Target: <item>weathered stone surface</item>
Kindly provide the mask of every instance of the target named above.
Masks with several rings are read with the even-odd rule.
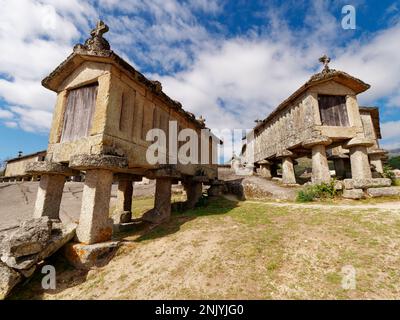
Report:
[[[367,147],[361,145],[357,145],[355,146],[350,148],[350,157],[352,177],[354,179],[368,179],[372,178],[372,174],[371,172],[370,165],[368,157]]]
[[[369,179],[346,179],[343,181],[345,189],[363,189],[372,188],[387,187],[391,186],[392,183],[390,179],[386,178],[371,178]]]
[[[132,217],[132,212],[130,211],[125,211],[121,213],[119,212],[115,213],[113,217],[114,224],[128,223],[131,221]]]
[[[35,265],[38,261],[38,254],[34,254],[30,255],[21,257],[15,257],[6,255],[2,255],[1,257],[1,261],[5,264],[11,268],[15,269],[20,270],[28,269]]]
[[[214,184],[216,185],[211,185],[209,189],[207,191],[208,196],[213,197],[217,197],[222,196],[225,190],[225,186],[222,184]]]
[[[284,157],[282,161],[282,183],[289,185],[295,185],[296,183],[296,179],[295,175],[293,162],[292,158],[288,157]]]
[[[302,143],[303,147],[307,148],[311,148],[317,145],[321,145],[326,146],[332,143],[332,139],[328,138],[330,137],[322,136],[317,136],[319,137],[314,137],[307,139]]]
[[[343,193],[343,198],[350,199],[358,200],[366,197],[362,189],[352,189],[350,190],[344,190]]]
[[[184,187],[187,195],[187,200],[185,203],[185,209],[190,209],[194,208],[199,200],[202,196],[202,183],[191,180],[184,183]]]
[[[28,278],[32,276],[36,270],[37,269],[37,265],[36,264],[27,269],[22,269],[17,271],[24,276],[26,278]]]
[[[354,138],[347,142],[343,147],[344,148],[351,148],[357,146],[371,147],[374,143],[374,141],[373,140],[361,137],[354,137]]]
[[[141,220],[145,221],[158,224],[169,220],[171,215],[171,179],[166,179],[160,178],[162,179],[157,179],[156,184],[155,201],[154,208],[144,213]]]
[[[398,187],[383,187],[381,188],[371,188],[367,189],[367,194],[371,197],[375,198],[376,197],[395,196],[400,196],[400,188]]]
[[[113,228],[113,221],[109,217],[109,205],[111,193],[111,187],[113,179],[112,171],[99,169],[100,170],[87,170],[82,198],[82,206],[79,223],[76,232],[78,241],[83,243],[90,244],[107,241],[111,240]]]
[[[337,180],[336,182],[335,180],[335,184],[334,186],[335,190],[342,190],[344,189],[344,185],[343,181],[341,181]]]
[[[53,219],[59,219],[59,213],[65,181],[65,175],[57,175],[43,174],[40,181],[33,215],[35,218],[39,218],[45,216],[49,217]]]
[[[95,244],[88,245],[77,243],[70,243],[65,246],[63,251],[64,255],[69,262],[76,268],[81,269],[89,269],[95,267],[100,267],[105,265],[111,260],[118,248],[119,242],[113,241],[115,242],[106,242]]]
[[[31,162],[27,164],[26,165],[26,172],[28,173],[35,174],[33,173],[40,174],[53,174],[58,175],[71,176],[79,174],[79,172],[68,167],[60,163],[48,161],[38,161],[36,162]]]
[[[118,183],[117,200],[115,210],[118,213],[116,214],[121,213],[121,215],[125,212],[130,212],[132,207],[133,187],[133,182],[131,179],[127,178],[120,177]]]
[[[103,169],[114,170],[123,169],[127,168],[128,164],[127,159],[124,157],[115,156],[107,155],[95,155],[82,154],[76,155],[71,157],[69,165],[71,168],[80,169]]]
[[[329,182],[331,178],[327,158],[325,145],[321,144],[317,144],[312,146],[312,182],[315,184],[319,184],[325,182],[325,183]]]
[[[22,277],[20,274],[7,266],[0,262],[0,300],[1,300],[5,299],[10,292],[16,284],[17,284],[21,281]]]
[[[56,252],[75,237],[76,231],[76,224],[70,223],[66,225],[61,223],[53,223],[51,235],[49,240],[45,248],[39,253],[38,260],[42,260],[52,255]]]
[[[24,221],[16,231],[8,234],[3,241],[2,250],[2,254],[9,257],[11,256],[16,258],[35,254],[41,251],[46,245],[50,237],[52,226],[52,221],[47,217],[43,217],[38,219],[32,219]]]

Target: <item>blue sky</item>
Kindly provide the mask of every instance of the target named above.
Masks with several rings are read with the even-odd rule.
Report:
[[[326,53],[332,57],[331,67],[345,71],[373,85],[369,91],[359,96],[360,104],[380,107],[384,139],[382,145],[389,148],[400,147],[400,1],[238,1],[196,0],[178,1],[174,0],[122,1],[110,0],[70,1],[48,0],[0,0],[0,42],[2,46],[0,53],[0,159],[15,156],[20,149],[26,153],[45,149],[56,95],[41,87],[40,81],[70,53],[74,44],[84,41],[98,18],[102,19],[111,27],[106,36],[115,51],[150,78],[160,80],[166,93],[183,103],[185,109],[206,118],[208,126],[212,128],[251,128],[256,118],[265,118],[275,107],[321,68],[317,58]],[[341,27],[342,7],[349,4],[356,8],[356,30],[345,30]]]

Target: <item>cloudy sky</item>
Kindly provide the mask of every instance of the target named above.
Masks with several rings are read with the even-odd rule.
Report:
[[[311,1],[291,0],[287,1],[169,0],[124,1],[110,0],[0,0],[0,159],[16,155],[19,150],[29,153],[46,148],[55,99],[55,94],[41,87],[40,81],[71,53],[74,44],[84,41],[99,17],[110,26],[110,32],[106,34],[113,50],[150,78],[161,81],[165,92],[183,103],[185,109],[206,118],[208,126],[212,128],[252,128],[256,119],[263,118],[313,74],[321,69],[318,58],[325,53],[332,57],[331,67],[345,71],[372,85],[371,89],[358,97],[361,105],[380,106],[383,135],[382,147],[393,148],[400,146],[400,1],[347,1]],[[346,30],[341,27],[342,7],[349,4],[356,8],[356,30]]]

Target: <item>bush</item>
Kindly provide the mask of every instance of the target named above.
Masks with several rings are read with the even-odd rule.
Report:
[[[389,165],[384,165],[383,170],[383,177],[391,179],[393,184],[395,184],[396,177],[395,176],[394,171],[393,173],[393,168]]]
[[[325,199],[330,198],[330,199],[334,198],[337,194],[337,190],[335,189],[335,185],[336,181],[334,179],[329,183],[324,183],[313,185],[311,185],[305,188],[305,189],[298,192],[297,199],[298,202],[311,202],[315,200],[316,199]]]

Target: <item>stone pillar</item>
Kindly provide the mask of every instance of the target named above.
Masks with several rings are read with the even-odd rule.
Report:
[[[270,179],[272,178],[271,167],[271,163],[265,160],[260,162],[259,161],[260,167],[260,175],[265,178]]]
[[[367,179],[372,178],[372,174],[371,172],[369,160],[368,158],[367,147],[360,145],[359,146],[355,146],[350,148],[350,157],[352,177],[354,179]]]
[[[285,184],[296,184],[296,180],[295,175],[293,161],[291,157],[285,157],[283,158],[282,159],[282,182]]]
[[[374,140],[367,139],[364,137],[355,137],[349,141],[345,144],[344,148],[349,149],[350,153],[350,161],[351,165],[352,179],[368,179],[372,178],[372,175],[368,156],[368,152],[367,148],[374,145]]]
[[[185,209],[193,209],[201,197],[202,195],[202,184],[203,183],[190,180],[184,183],[184,188],[186,192],[187,196],[187,200],[185,204]]]
[[[43,174],[40,181],[36,199],[34,211],[33,216],[35,218],[39,218],[43,216],[47,216],[52,219],[59,219],[59,215],[60,205],[62,197],[65,180],[65,175],[49,174]]]
[[[375,154],[370,154],[370,157],[369,155],[371,166],[372,164],[375,168],[376,172],[383,174],[383,165],[381,155]]]
[[[325,182],[326,183],[330,181],[331,177],[326,154],[326,150],[325,145],[321,144],[317,144],[319,145],[314,145],[312,148],[312,183],[317,184]]]
[[[302,147],[310,149],[311,147],[312,157],[312,183],[317,184],[325,182],[326,183],[330,181],[331,179],[326,152],[326,146],[332,143],[332,140],[328,137],[321,135],[317,135],[313,137],[302,142]]]
[[[132,217],[131,207],[132,208],[133,187],[133,183],[132,179],[120,178],[118,182],[117,200],[115,212],[121,216],[121,222],[129,222]]]
[[[92,244],[107,241],[111,239],[113,222],[109,217],[109,207],[111,192],[111,188],[113,180],[113,172],[105,169],[91,169],[86,171],[86,177],[82,197],[82,204],[79,222],[76,232],[78,241],[88,244]]]
[[[156,188],[155,197],[154,208],[147,212],[143,215],[142,220],[154,223],[160,223],[169,220],[171,215],[171,196],[172,178],[156,178]]]

